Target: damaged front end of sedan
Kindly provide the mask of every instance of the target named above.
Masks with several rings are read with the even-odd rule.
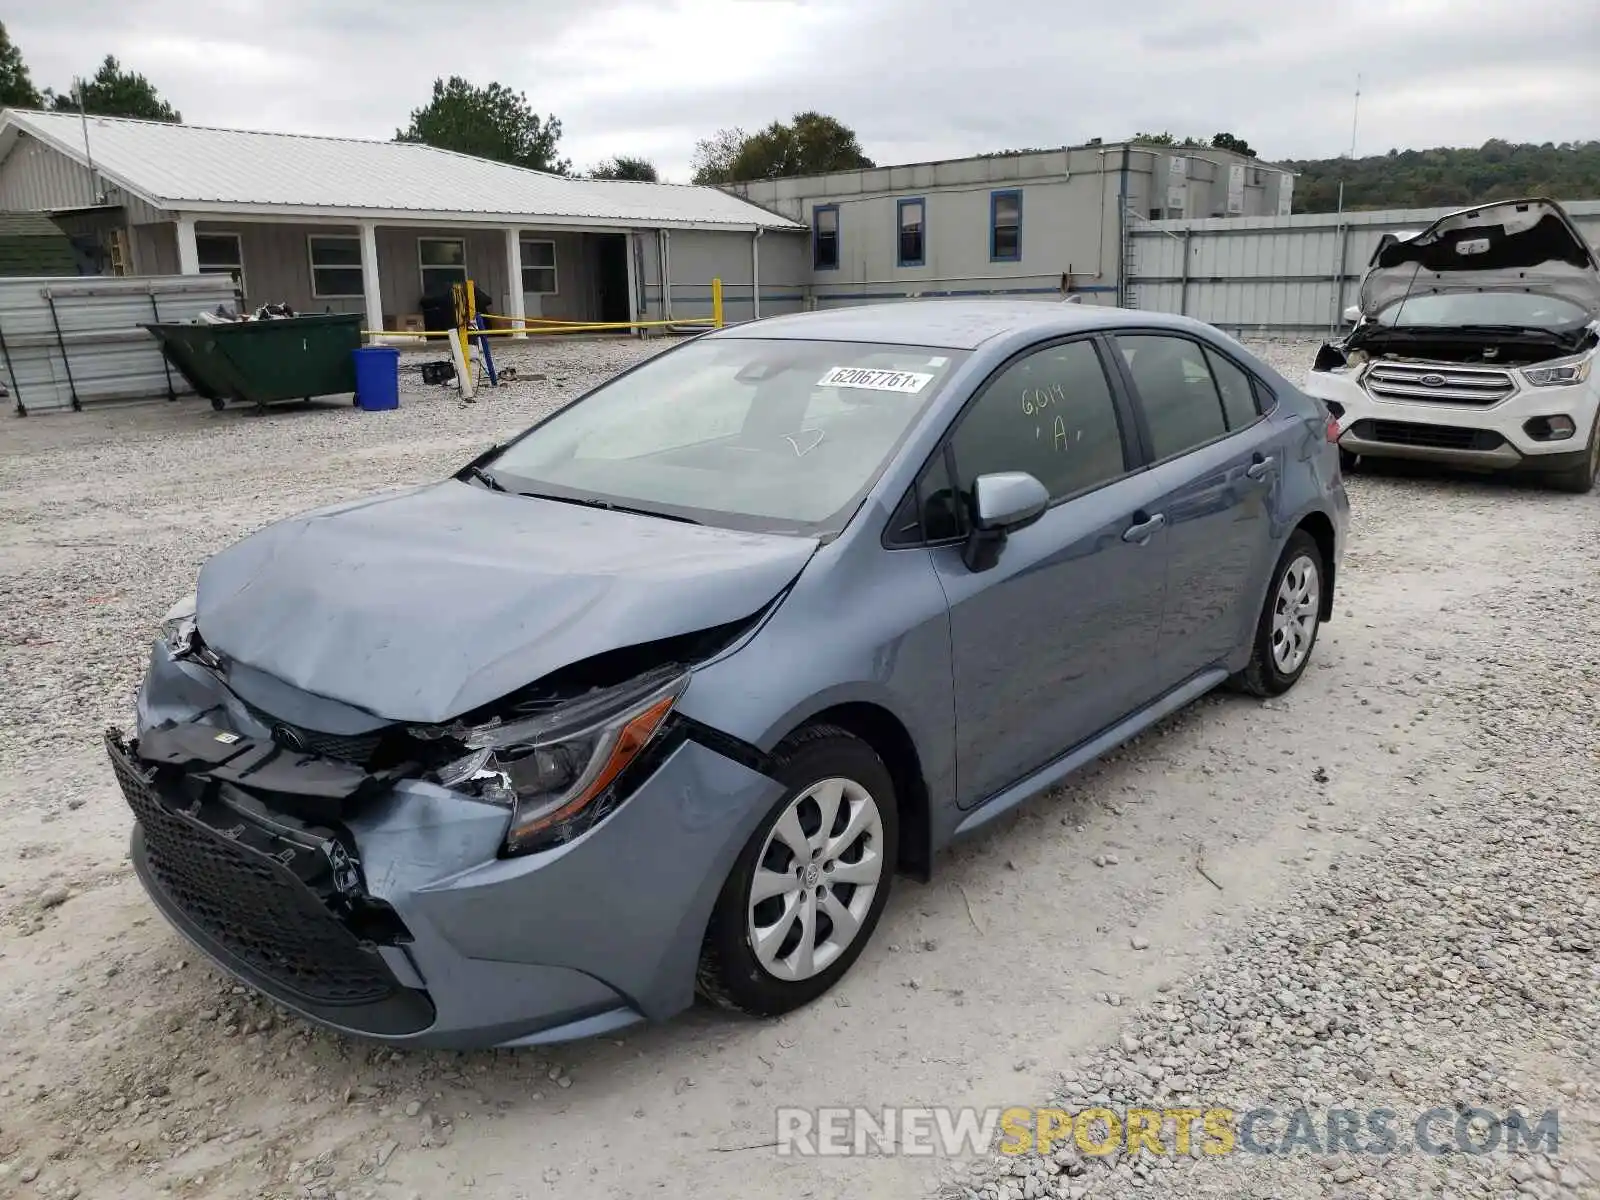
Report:
[[[386,720],[285,685],[207,645],[199,630],[191,597],[167,613],[138,702],[138,734],[107,730],[106,751],[136,821],[131,854],[141,884],[177,930],[235,976],[313,1020],[344,1032],[406,1044],[454,1045],[452,1029],[471,1029],[476,1043],[523,1044],[585,1036],[672,1008],[676,999],[649,995],[650,981],[620,972],[607,981],[561,961],[572,935],[526,937],[526,955],[486,933],[491,924],[583,925],[582,889],[563,877],[559,860],[568,846],[605,826],[658,773],[677,791],[748,769],[689,741],[699,727],[675,711],[696,666],[733,647],[771,608],[710,628],[604,652],[565,666],[502,698],[443,722]],[[472,1011],[441,1011],[436,982],[449,981],[447,1009],[469,995]],[[501,896],[544,900],[538,911],[513,911]],[[550,876],[546,887],[510,887],[531,872]]]

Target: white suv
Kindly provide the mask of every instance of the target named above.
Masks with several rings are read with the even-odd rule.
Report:
[[[1445,216],[1421,233],[1380,246],[1362,282],[1357,325],[1343,340],[1322,346],[1305,388],[1326,403],[1339,423],[1341,458],[1348,468],[1361,456],[1427,459],[1471,468],[1536,472],[1554,487],[1590,492],[1600,468],[1600,374],[1592,370],[1600,341],[1600,262],[1567,215],[1553,200],[1529,199],[1482,205]]]

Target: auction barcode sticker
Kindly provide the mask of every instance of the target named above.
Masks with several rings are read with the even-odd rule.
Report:
[[[914,394],[919,392],[935,378],[933,374],[841,366],[830,369],[818,382],[818,386],[874,390]]]

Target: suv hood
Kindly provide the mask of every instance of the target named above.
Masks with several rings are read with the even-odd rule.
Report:
[[[1460,291],[1523,291],[1555,297],[1580,306],[1593,319],[1600,318],[1600,267],[1592,250],[1558,203],[1543,199],[1525,199],[1481,205],[1444,216],[1421,233],[1380,247],[1361,286],[1360,305],[1363,315],[1371,316],[1406,297]]]
[[[433,723],[449,720],[595,654],[726,624],[757,613],[797,576],[819,544],[811,538],[736,532],[495,492],[471,483],[448,481],[318,510],[268,527],[212,557],[199,574],[195,611],[200,635],[212,650],[301,689],[395,721]]]

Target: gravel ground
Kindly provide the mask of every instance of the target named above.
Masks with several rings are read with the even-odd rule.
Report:
[[[504,348],[522,378],[469,407],[408,377],[401,411],[376,416],[333,405],[256,415],[186,403],[7,422],[0,444],[0,1101],[0,1196],[407,1198],[682,1195],[702,1197],[1055,1196],[1600,1196],[1600,815],[1600,605],[1595,597],[1600,501],[1441,475],[1379,471],[1352,477],[1353,528],[1335,620],[1299,688],[1276,702],[1210,696],[943,860],[934,885],[897,887],[874,946],[830,999],[776,1023],[744,1022],[698,1010],[669,1025],[540,1052],[459,1055],[383,1052],[314,1031],[203,966],[150,909],[125,862],[129,819],[95,741],[107,722],[126,722],[152,628],[210,553],[270,520],[347,496],[436,476],[641,354],[622,342]],[[1202,1108],[1393,1108],[1403,1135],[1415,1114],[1442,1105],[1561,1114],[1557,1155],[1367,1154],[993,1158],[959,1174],[908,1158],[778,1159],[771,1150],[774,1105],[1186,1105]],[[1309,358],[1304,344],[1258,347],[1292,378]]]

